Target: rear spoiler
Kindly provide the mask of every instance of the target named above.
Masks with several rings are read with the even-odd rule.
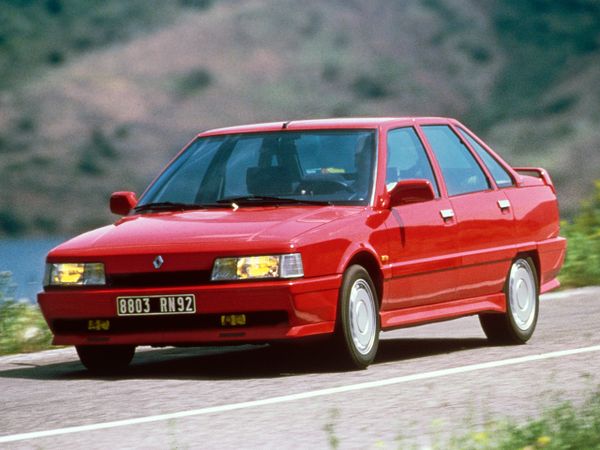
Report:
[[[555,188],[550,176],[546,170],[542,168],[528,167],[515,167],[514,170],[518,173],[523,175],[532,176],[543,180],[544,184],[550,187],[555,194],[556,192]]]

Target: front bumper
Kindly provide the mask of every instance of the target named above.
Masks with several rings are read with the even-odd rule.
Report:
[[[54,335],[53,343],[57,345],[187,345],[229,342],[261,342],[296,338],[334,332],[338,294],[342,275],[333,275],[306,279],[247,282],[194,286],[115,289],[70,289],[52,290],[38,294],[38,301],[45,318]],[[174,315],[122,317],[117,316],[117,296],[179,295],[193,293],[196,297],[196,313],[188,315]],[[219,319],[222,314],[245,314],[248,318],[246,326],[222,326]],[[109,320],[110,329],[88,330],[88,321]]]

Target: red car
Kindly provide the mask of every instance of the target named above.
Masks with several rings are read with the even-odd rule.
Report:
[[[564,259],[566,243],[559,235],[559,217],[555,189],[548,174],[540,168],[512,168],[460,122],[444,118],[379,118],[292,121],[217,129],[199,134],[166,168],[138,199],[133,192],[116,192],[110,199],[111,212],[124,216],[114,224],[81,235],[53,249],[48,255],[44,291],[37,297],[57,345],[74,344],[83,364],[90,370],[110,370],[128,365],[137,345],[192,345],[287,341],[315,335],[326,336],[333,356],[350,367],[365,368],[376,358],[380,331],[477,314],[489,340],[524,344],[533,334],[538,316],[538,295],[558,286],[557,275]]]

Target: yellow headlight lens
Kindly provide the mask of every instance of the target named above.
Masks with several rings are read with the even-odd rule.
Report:
[[[301,255],[297,253],[295,254],[251,256],[242,257],[219,258],[215,261],[211,277],[213,281],[238,280],[282,278],[291,278],[303,276],[303,269]]]
[[[51,282],[53,284],[79,284],[83,279],[85,268],[84,264],[61,264],[56,266],[56,268],[53,274]]]
[[[237,263],[237,272],[236,274],[238,279],[261,278],[277,278],[279,275],[279,257],[273,256],[255,256],[251,257],[246,257],[238,258]]]
[[[105,285],[105,276],[104,265],[101,263],[52,263],[47,265],[46,270],[45,285],[54,286],[99,285]]]

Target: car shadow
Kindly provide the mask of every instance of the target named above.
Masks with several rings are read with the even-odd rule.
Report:
[[[25,365],[21,367],[0,372],[0,378],[17,378],[41,380],[65,380],[88,379],[116,380],[131,379],[193,379],[198,380],[275,378],[308,374],[346,372],[323,345],[317,342],[292,345],[263,346],[209,347],[199,347],[156,349],[137,352],[131,365],[123,371],[109,375],[99,375],[88,372],[77,360],[66,362],[35,366]],[[381,339],[377,356],[373,366],[474,349],[489,346],[489,342],[483,338],[397,338],[399,339]]]

